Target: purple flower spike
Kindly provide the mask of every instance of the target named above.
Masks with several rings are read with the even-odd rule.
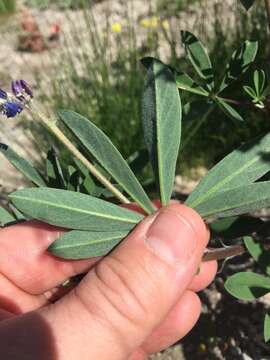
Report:
[[[24,80],[20,80],[21,85],[25,92],[32,98],[33,98],[33,92],[31,88],[28,83]]]
[[[30,87],[26,81],[24,80],[13,80],[11,84],[12,91],[15,96],[19,98],[19,99],[24,98],[25,93],[26,94],[32,98],[33,97],[33,93]]]
[[[3,108],[3,112],[8,118],[13,117],[14,117],[23,110],[23,106],[21,104],[10,101],[8,101],[4,104]]]
[[[0,89],[0,99],[2,99],[6,100],[7,98],[7,94],[4,90]]]

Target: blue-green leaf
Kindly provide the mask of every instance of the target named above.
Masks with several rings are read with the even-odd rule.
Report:
[[[202,87],[197,84],[196,83],[188,74],[182,73],[183,74],[178,74],[176,77],[176,83],[178,88],[198,95],[207,96],[205,97],[209,96],[209,92]]]
[[[250,65],[254,62],[258,49],[258,41],[252,41],[246,40],[232,55],[231,59],[229,63],[226,67],[225,74],[219,89],[219,92],[223,91],[226,87],[236,80],[249,69]]]
[[[220,109],[228,116],[232,119],[235,120],[240,121],[244,121],[244,120],[240,114],[230,105],[224,100],[221,98],[216,96],[215,99],[216,102]]]
[[[100,256],[104,256],[109,252],[122,240],[128,235],[128,231],[112,231],[108,232],[96,231],[82,231],[72,230],[74,231],[67,232],[62,235],[50,246],[48,250],[57,256],[67,259],[83,259]]]
[[[146,58],[141,61],[147,69],[147,73],[144,86],[143,107],[143,122],[145,142],[149,152],[153,168],[159,185],[160,193],[160,197],[162,205],[167,205],[170,199],[172,193],[175,174],[176,164],[180,144],[181,130],[181,103],[179,93],[176,85],[174,76],[170,68],[161,62],[153,58]]]
[[[130,230],[135,227],[137,223],[143,219],[142,215],[136,213],[103,200],[87,195],[71,191],[49,188],[26,188],[15,192],[10,195],[11,200],[20,211],[32,218],[40,220],[50,224],[67,228],[83,230],[104,231],[115,231]]]
[[[214,76],[211,61],[207,52],[200,40],[196,38],[193,34],[187,31],[181,31],[182,42],[183,42],[187,56],[196,71],[201,78],[203,78],[212,89],[214,85]]]
[[[270,339],[270,317],[267,313],[265,316],[264,323],[264,338],[265,342],[268,342]]]
[[[239,299],[244,300],[253,300],[262,296],[270,292],[270,278],[252,272],[246,271],[248,272],[240,272],[231,276],[226,280],[225,285],[226,290],[233,296]]]
[[[270,171],[270,164],[269,160],[270,152],[270,133],[262,137],[259,137],[245,144],[238,149],[235,150],[228,155],[209,171],[190,195],[186,202],[187,205],[193,207],[206,200],[215,193],[226,190],[246,184],[249,184],[257,180]]]
[[[270,252],[269,250],[265,250],[261,244],[257,242],[254,241],[252,237],[248,236],[244,236],[244,241],[245,245],[248,250],[248,251],[255,261],[257,261],[262,269],[270,276]]]
[[[141,185],[127,163],[119,152],[104,133],[89,120],[82,116],[72,111],[60,111],[60,116],[63,121],[85,147],[96,159],[102,166],[118,183],[131,197],[136,202],[148,213],[150,213],[154,211],[153,205],[143,189]]]
[[[266,207],[270,206],[270,180],[265,182],[259,182],[247,185],[241,185],[235,188],[218,192],[215,193],[206,200],[195,206],[191,206],[204,218],[220,218],[243,214],[244,214]]]
[[[0,225],[1,227],[7,225],[7,224],[12,222],[16,220],[9,212],[2,207],[0,207]]]
[[[39,173],[30,163],[20,156],[7,145],[0,143],[0,151],[14,167],[18,170],[27,178],[32,182],[38,186],[46,186],[46,183],[42,177]]]

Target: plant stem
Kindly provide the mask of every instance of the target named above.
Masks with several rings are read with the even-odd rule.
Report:
[[[219,260],[224,259],[235,256],[240,255],[246,252],[247,251],[243,244],[236,244],[238,245],[234,245],[223,248],[209,248],[205,250],[202,260],[205,261]]]
[[[30,109],[33,115],[37,115],[41,121],[41,123],[49,129],[61,142],[85,167],[89,170],[91,174],[97,178],[107,189],[111,191],[120,202],[126,204],[130,202],[116,187],[101,174],[91,162],[84,157],[81,153],[72,143],[59,128],[56,124],[56,120],[49,119],[43,114],[38,111],[34,113],[30,107]]]
[[[265,0],[265,7],[267,15],[268,25],[269,31],[270,29],[270,0]]]

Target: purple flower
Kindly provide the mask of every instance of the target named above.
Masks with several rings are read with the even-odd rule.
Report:
[[[33,96],[33,92],[28,84],[25,80],[13,80],[11,84],[12,91],[15,96],[20,99],[25,99],[25,95],[27,95],[31,97],[32,98]]]
[[[0,110],[3,114],[4,115],[8,117],[8,118],[13,117],[14,117],[18,114],[23,110],[23,105],[17,102],[9,101],[7,101],[1,106]]]
[[[0,99],[2,99],[6,100],[7,98],[7,94],[4,90],[0,89]]]

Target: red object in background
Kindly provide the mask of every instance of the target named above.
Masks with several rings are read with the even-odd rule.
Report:
[[[60,33],[61,29],[59,24],[54,24],[51,26],[50,33],[50,34],[48,38],[49,41],[58,41],[60,37]]]

